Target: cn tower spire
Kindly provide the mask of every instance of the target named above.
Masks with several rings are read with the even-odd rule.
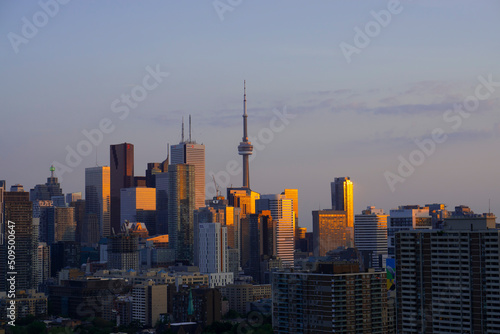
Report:
[[[244,81],[244,88],[243,111],[243,134],[242,141],[238,147],[239,155],[243,155],[243,188],[250,188],[249,171],[249,157],[252,153],[253,147],[251,143],[248,139],[247,124],[247,120],[248,114],[247,116],[246,99],[246,81]]]

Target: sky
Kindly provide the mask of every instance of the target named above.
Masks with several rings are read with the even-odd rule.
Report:
[[[246,80],[249,134],[255,149],[250,165],[251,189],[262,194],[281,193],[286,187],[299,189],[299,224],[311,230],[312,210],[331,208],[330,183],[336,177],[349,176],[354,184],[354,209],[356,214],[369,205],[388,210],[407,204],[445,203],[449,209],[461,204],[470,206],[476,213],[491,212],[500,215],[500,150],[500,40],[496,35],[500,30],[499,1],[305,1],[221,0],[197,2],[177,1],[2,1],[0,5],[0,177],[10,185],[19,183],[28,189],[45,182],[54,163],[64,192],[84,192],[84,168],[109,164],[109,145],[126,142],[135,144],[135,175],[145,175],[146,163],[164,161],[167,143],[176,144],[181,140],[181,122],[192,114],[192,138],[206,146],[206,172],[208,189],[212,189],[212,174],[221,188],[242,185],[241,158],[236,151],[242,136],[243,81]]]

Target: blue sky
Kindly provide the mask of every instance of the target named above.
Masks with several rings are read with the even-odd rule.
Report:
[[[166,143],[179,143],[181,117],[193,116],[193,137],[206,145],[207,175],[224,171],[229,160],[241,161],[236,148],[241,138],[241,120],[243,80],[247,81],[250,136],[265,135],[278,109],[295,116],[257,152],[250,168],[252,189],[262,193],[279,193],[285,188],[299,188],[299,224],[311,228],[311,210],[330,207],[329,182],[339,176],[350,176],[355,185],[355,213],[370,204],[388,210],[399,205],[442,202],[451,207],[461,204],[469,205],[477,212],[486,212],[490,198],[493,213],[500,214],[499,186],[500,86],[496,88],[456,129],[442,118],[445,113],[474,93],[481,75],[499,83],[500,29],[500,3],[495,1],[424,1],[400,2],[398,14],[392,14],[389,23],[370,39],[370,43],[347,61],[340,47],[342,42],[355,46],[355,28],[365,29],[367,23],[375,20],[372,12],[387,10],[390,1],[343,2],[339,1],[219,1],[231,8],[219,16],[212,1],[193,3],[177,1],[72,1],[59,5],[57,13],[40,24],[38,32],[19,45],[16,53],[9,38],[13,33],[23,38],[23,17],[31,23],[43,17],[41,3],[34,1],[0,3],[0,178],[29,188],[44,182],[54,161],[65,163],[67,145],[74,148],[85,138],[81,131],[97,128],[101,119],[108,118],[114,127],[71,172],[64,173],[62,185],[65,192],[84,191],[84,169],[95,165],[96,155],[100,164],[109,164],[109,145],[126,141],[135,144],[136,175],[143,175],[147,162],[164,160]],[[383,174],[388,171],[397,174],[400,156],[406,159],[418,148],[414,140],[430,139],[435,128],[443,129],[447,137],[404,181],[397,183],[393,192]],[[170,74],[122,120],[111,109],[112,102],[142,84],[148,66]],[[234,175],[226,184],[241,185],[241,175]]]

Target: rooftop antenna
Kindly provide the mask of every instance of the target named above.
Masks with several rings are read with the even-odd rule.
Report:
[[[181,139],[182,138],[181,142],[184,142],[184,120],[182,116],[182,135]]]
[[[97,150],[97,146],[96,148],[96,167],[98,167],[98,163]]]
[[[491,212],[490,208],[491,200],[490,198],[489,200],[489,204],[488,211],[489,215]]]
[[[191,115],[189,115],[189,140],[190,144],[192,142],[191,139]]]

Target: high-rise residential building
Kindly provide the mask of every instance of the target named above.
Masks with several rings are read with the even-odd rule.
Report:
[[[125,221],[134,222],[139,222],[144,223],[151,236],[156,235],[156,188],[138,187],[136,188],[126,188],[121,190],[121,224],[125,223]]]
[[[193,215],[195,208],[195,166],[187,164],[176,164],[168,166],[168,223],[169,243],[170,247],[176,251],[176,260],[186,262],[189,264],[193,263],[194,221]]]
[[[340,247],[345,248],[350,247],[352,238],[351,234],[351,230],[348,225],[347,218],[347,214],[345,211],[331,210],[319,210],[317,211],[312,211],[313,223],[313,250],[314,256],[325,256],[328,252],[336,249]]]
[[[141,284],[135,285],[132,290],[133,301],[132,308],[132,319],[137,321],[146,326],[153,327],[160,319],[160,314],[167,314],[167,293],[168,285],[166,284],[157,285],[152,281],[148,281]]]
[[[247,122],[247,117],[248,117],[247,113],[246,92],[246,85],[244,81],[244,90],[243,113],[243,136],[241,141],[238,147],[238,151],[239,155],[242,155],[243,159],[243,188],[250,188],[249,163],[249,157],[252,153],[253,147],[251,143],[248,139]]]
[[[293,199],[288,198],[284,195],[280,194],[273,194],[269,195],[262,195],[257,202],[257,211],[269,210],[271,214],[272,220],[276,223],[275,228],[276,234],[275,238],[276,242],[276,254],[282,261],[284,266],[293,266],[294,262],[295,238],[295,223],[293,207]]]
[[[421,207],[418,205],[407,205],[405,206],[401,206],[397,209],[390,210],[390,214],[387,220],[388,248],[388,258],[395,258],[396,245],[395,240],[395,234],[400,231],[405,231],[417,229],[432,229],[432,218],[429,212],[429,207]]]
[[[119,233],[121,220],[120,215],[120,208],[121,204],[120,197],[122,188],[127,188],[134,187],[134,148],[133,144],[127,143],[121,143],[123,144],[111,145],[110,148],[110,234]]]
[[[347,219],[347,225],[350,230],[350,243],[349,247],[354,247],[354,233],[353,229],[354,223],[353,193],[353,184],[349,177],[336,177],[332,183],[331,181],[331,190],[332,210],[341,211],[345,211]]]
[[[247,313],[247,307],[249,303],[259,300],[271,298],[271,285],[269,284],[256,285],[250,284],[234,284],[232,285],[228,285],[220,289],[223,297],[229,301],[229,308],[236,311],[241,314]]]
[[[387,334],[387,301],[386,276],[384,272],[359,272],[358,264],[345,262],[333,263],[317,263],[317,268],[311,272],[283,271],[272,273],[272,295],[273,304],[272,317],[274,333],[369,333]]]
[[[46,183],[37,185],[32,189],[30,191],[30,201],[43,200],[51,200],[53,196],[63,196],[62,190],[58,181],[58,178],[54,176],[55,169],[53,165],[50,168],[51,174]]]
[[[194,209],[200,208],[205,206],[205,146],[202,144],[198,144],[193,140],[191,138],[191,118],[189,118],[189,136],[188,140],[184,140],[184,135],[182,136],[182,140],[179,144],[171,146],[171,165],[186,164],[194,166],[194,176],[195,198]]]
[[[422,229],[398,231],[395,236],[396,243],[397,303],[397,325],[398,333],[500,333],[500,232],[486,222],[480,223],[463,222],[464,224],[451,224],[443,229],[426,230]]]
[[[241,209],[241,218],[245,218],[247,215],[257,213],[256,208],[256,201],[260,198],[260,194],[251,190],[247,188],[227,188],[227,194],[228,202],[230,206],[237,207]]]
[[[16,284],[16,290],[36,289],[36,274],[36,264],[38,241],[38,235],[35,229],[32,213],[33,212],[32,203],[29,199],[29,193],[22,191],[22,186],[18,186],[11,188],[12,191],[4,193],[3,211],[4,213],[4,224],[2,233],[4,237],[3,244],[0,248],[0,291],[6,291],[8,281],[7,272],[18,272],[15,276]],[[7,242],[9,233],[6,232],[13,229],[15,232],[15,268],[8,267],[8,246]]]
[[[203,223],[199,224],[199,240],[198,238],[199,256],[199,269],[201,273],[224,273],[228,272],[227,240],[227,228],[220,223],[213,222],[215,223]]]
[[[384,214],[383,209],[377,209],[373,206],[370,206],[359,215],[355,215],[354,230],[354,234],[355,244],[360,254],[364,268],[380,268],[385,267],[385,258],[387,258],[387,219],[388,215]]]

